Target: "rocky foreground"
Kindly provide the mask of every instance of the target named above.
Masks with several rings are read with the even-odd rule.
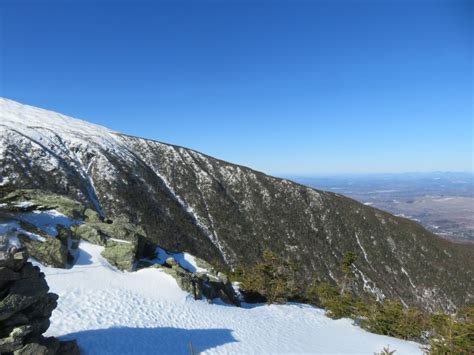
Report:
[[[8,248],[5,237],[0,237],[0,343],[0,354],[30,355],[79,354],[79,349],[75,341],[60,341],[53,337],[45,337],[41,335],[49,328],[52,311],[56,308],[58,296],[50,292],[45,277],[38,267],[27,261],[27,256],[25,252],[17,251],[13,248]]]

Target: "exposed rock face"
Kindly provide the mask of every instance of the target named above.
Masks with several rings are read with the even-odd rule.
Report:
[[[257,262],[266,248],[298,265],[298,282],[303,286],[315,278],[335,282],[342,277],[339,267],[344,253],[353,252],[358,256],[353,269],[356,277],[355,291],[360,294],[369,293],[381,298],[386,297],[400,299],[408,305],[416,305],[433,310],[437,309],[452,310],[473,300],[474,278],[474,246],[453,244],[430,233],[414,222],[388,214],[339,195],[320,191],[209,157],[193,150],[126,135],[55,113],[23,105],[4,99],[0,101],[0,161],[3,184],[9,183],[21,187],[38,188],[69,196],[82,202],[106,218],[115,219],[125,217],[131,224],[141,226],[147,240],[170,250],[186,251],[216,265],[232,267],[244,266]]]
[[[210,302],[215,299],[218,298],[226,303],[240,306],[240,301],[227,277],[224,274],[215,272],[210,266],[207,272],[192,272],[184,268],[173,258],[169,257],[163,265],[161,266],[164,271],[176,279],[177,283],[181,289],[190,293],[196,300],[205,298]],[[159,265],[155,264],[149,267],[160,267]]]
[[[104,257],[113,265],[121,270],[132,271],[135,262],[137,250],[137,244],[129,242],[128,243],[120,242],[108,241],[105,250],[100,254]]]
[[[67,248],[63,245],[59,239],[48,237],[44,242],[30,239],[29,237],[20,233],[19,238],[21,242],[23,247],[25,248],[29,255],[46,265],[54,267],[63,268],[68,264],[68,259],[67,261],[68,252]]]
[[[5,250],[7,244],[3,240],[1,249],[0,264],[0,354],[79,354],[79,350],[75,342],[61,342],[54,338],[46,338],[41,335],[48,329],[50,324],[49,319],[53,310],[57,305],[58,296],[52,293],[48,293],[49,289],[43,275],[38,268],[26,261],[27,257],[24,252],[16,252],[12,254]]]

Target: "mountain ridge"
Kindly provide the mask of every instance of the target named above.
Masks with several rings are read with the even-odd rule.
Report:
[[[191,149],[124,134],[56,113],[23,105],[7,99],[0,99],[0,156],[2,181],[23,188],[39,188],[67,195],[86,203],[108,218],[124,217],[132,222],[143,226],[148,244],[157,244],[171,250],[187,251],[212,263],[234,267],[251,265],[258,261],[263,251],[269,248],[298,265],[298,276],[301,286],[317,278],[337,283],[340,277],[339,264],[345,252],[355,252],[359,257],[355,264],[356,290],[359,294],[373,294],[377,297],[399,298],[408,305],[415,304],[428,309],[453,309],[472,300],[472,261],[470,248],[462,249],[440,239],[413,222],[361,204],[339,194],[321,191],[206,155]],[[95,132],[89,132],[83,127],[95,127]],[[39,126],[29,127],[28,119]],[[54,118],[56,124],[47,124]]]

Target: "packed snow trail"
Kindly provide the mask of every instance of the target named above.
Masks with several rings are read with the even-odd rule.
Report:
[[[369,333],[353,325],[350,319],[332,320],[326,317],[323,310],[300,304],[278,305],[245,305],[241,308],[220,304],[209,304],[205,301],[196,301],[178,287],[174,279],[159,269],[150,268],[131,273],[118,271],[101,256],[102,247],[81,241],[78,263],[72,269],[57,269],[40,265],[53,292],[59,294],[59,304],[51,319],[51,326],[46,335],[60,337],[64,339],[76,339],[84,354],[191,354],[191,345],[195,353],[216,354],[265,354],[288,353],[341,354],[372,354],[386,346],[397,350],[397,354],[422,354],[418,344]]]

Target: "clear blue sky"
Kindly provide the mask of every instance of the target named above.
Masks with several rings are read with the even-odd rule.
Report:
[[[125,133],[190,147],[208,154],[273,174],[352,173],[453,170],[473,170],[473,1],[349,1],[82,1],[78,0],[48,1],[1,0],[0,91],[1,96],[88,120]]]

